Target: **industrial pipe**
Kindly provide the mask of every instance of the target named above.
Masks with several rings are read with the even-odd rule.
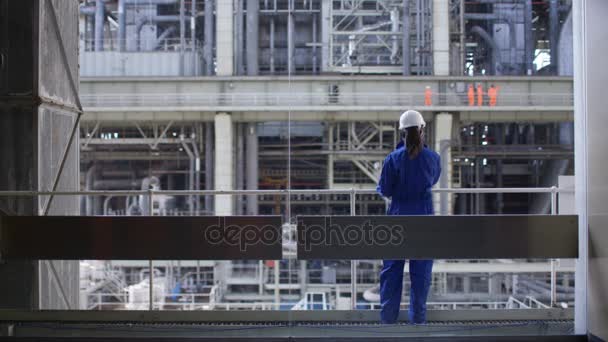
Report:
[[[205,150],[205,190],[213,190],[213,178],[214,174],[213,165],[213,156],[214,152],[213,145],[213,130],[212,123],[205,123],[205,145],[204,143]],[[213,196],[207,195],[205,198],[205,208],[207,212],[213,212]]]
[[[89,191],[94,190],[93,185],[97,168],[95,164],[87,170],[85,178],[85,190]],[[95,196],[91,195],[86,197],[85,211],[87,216],[95,215]]]
[[[488,20],[488,21],[500,19],[498,15],[493,13],[465,13],[464,15],[464,19],[469,20]]]
[[[524,50],[524,62],[527,76],[533,74],[533,63],[534,47],[534,43],[532,25],[532,0],[525,0],[524,5],[524,44],[525,42]]]
[[[235,20],[234,25],[235,33],[234,37],[235,41],[234,47],[235,55],[235,69],[237,75],[244,75],[243,46],[243,28],[244,24],[243,11],[243,0],[234,0],[235,12]]]
[[[105,6],[103,0],[96,0],[95,15],[95,34],[94,38],[95,44],[95,51],[103,51],[104,27],[105,10]]]
[[[411,74],[410,48],[410,0],[403,0],[403,5],[402,28],[402,57],[403,71],[403,75],[407,76]]]
[[[176,27],[172,26],[165,30],[157,39],[153,47],[152,46],[152,50],[154,50],[158,49],[162,42],[163,41],[166,39],[177,30]]]
[[[180,76],[185,76],[185,50],[184,52],[185,46],[185,0],[180,0],[179,16],[180,30],[180,45],[179,49],[180,59],[179,64]]]
[[[397,56],[399,51],[399,45],[397,33],[391,37],[392,49],[390,59],[392,64],[396,64],[397,60]],[[399,12],[397,9],[393,9],[390,13],[391,28],[391,32],[398,33],[399,31]]]
[[[556,0],[549,0],[549,28],[550,46],[550,50],[551,64],[557,73],[558,67],[558,44],[559,30],[558,1]]]
[[[197,60],[198,56],[195,52],[196,48],[196,21],[197,15],[196,4],[196,0],[191,0],[191,17],[190,22],[191,38],[192,66],[193,70],[192,74],[197,75],[199,74],[197,66],[198,66]]]
[[[141,190],[144,191],[152,190],[156,190],[160,189],[160,180],[154,176],[150,176],[152,177],[147,177],[142,180]],[[142,209],[142,214],[146,214],[152,216],[152,211],[151,202],[148,194],[144,195],[140,195],[139,201],[140,203],[139,207]]]
[[[258,146],[257,123],[248,123],[246,129],[246,139],[247,141],[246,146],[247,150],[246,157],[246,190],[254,190],[258,189],[258,169],[259,171],[258,162]],[[258,215],[258,195],[249,195],[246,197],[247,209],[247,215]]]
[[[188,189],[190,190],[194,190],[194,155],[191,150],[187,143],[185,141],[185,137],[181,133],[180,138],[182,146],[189,158],[189,166]],[[189,209],[190,211],[190,215],[194,215],[194,204],[193,197],[191,194],[188,198]]]
[[[214,29],[213,0],[205,0],[204,22],[205,38],[203,56],[204,56],[206,71],[206,75],[209,76],[213,75],[214,67],[213,49]]]
[[[494,40],[484,29],[479,26],[473,26],[471,29],[471,33],[475,33],[479,35],[488,45],[492,50],[492,63],[490,72],[493,72],[496,76],[501,72],[497,66],[499,64],[498,59],[498,46]]]
[[[259,71],[258,51],[259,51],[259,0],[247,0],[246,7],[246,25],[247,29],[246,42],[247,71],[247,75],[252,76],[258,75]]]
[[[79,8],[80,14],[87,16],[94,16],[96,13],[96,7],[94,6],[80,6]]]
[[[287,33],[288,61],[288,74],[294,74],[296,69],[295,68],[295,34],[294,36],[295,23],[293,9],[293,0],[288,0],[288,12]]]
[[[194,183],[193,190],[197,191],[200,190],[200,153],[197,145],[195,133],[191,135],[191,141],[193,149],[194,167]],[[200,208],[200,196],[197,195],[195,198],[195,210],[198,216]]]
[[[140,18],[136,25],[137,42],[138,50],[141,50],[141,30],[145,24],[151,23],[168,22],[180,22],[180,16],[172,15],[164,15],[162,16],[145,16]]]
[[[126,51],[126,2],[129,0],[118,0],[118,39],[119,51],[122,52]]]

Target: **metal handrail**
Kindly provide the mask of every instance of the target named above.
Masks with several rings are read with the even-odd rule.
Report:
[[[117,190],[111,190],[105,191],[101,190],[89,191],[40,191],[18,190],[0,191],[0,197],[5,197],[12,196],[17,197],[40,196],[47,196],[51,195],[62,196],[84,195],[91,196],[100,195],[98,196],[109,195],[115,196],[160,195],[189,196],[192,195],[301,195],[312,194],[335,195],[339,194],[350,195],[379,195],[375,189],[361,189],[351,188],[349,189],[283,189],[261,190]],[[554,187],[541,187],[537,188],[438,188],[430,190],[434,193],[463,194],[514,193],[574,193],[574,189],[566,189]]]
[[[356,215],[356,196],[362,194],[379,194],[374,190],[352,189],[300,189],[266,190],[156,190],[108,191],[0,191],[0,197],[15,196],[74,195],[100,195],[129,196],[140,195],[147,196],[151,208],[154,195],[248,195],[270,194],[275,195],[314,194],[347,194],[350,198],[350,209],[352,216]],[[551,193],[551,215],[557,214],[557,193],[574,193],[573,189],[562,189],[554,187],[536,188],[442,188],[432,189],[436,193],[468,193],[472,194],[491,193]],[[351,260],[351,309],[356,309],[357,277],[357,260]],[[556,259],[551,259],[551,307],[555,306],[557,297],[556,288]],[[153,277],[150,277],[150,306],[149,310],[153,310]],[[149,269],[153,269],[152,260],[149,260]]]
[[[166,107],[171,106],[272,106],[338,106],[342,105],[365,106],[379,106],[426,105],[424,93],[373,93],[343,93],[335,94],[320,92],[287,92],[283,93],[160,93],[102,94],[81,94],[80,98],[88,107],[104,106],[108,107],[133,106],[142,106],[149,105]],[[573,106],[574,98],[572,93],[502,93],[497,96],[496,107],[517,106]],[[466,94],[451,92],[449,93],[436,93],[431,96],[432,106],[450,106],[469,107],[473,108],[479,106],[469,106],[466,100]],[[493,108],[485,104],[482,108]]]

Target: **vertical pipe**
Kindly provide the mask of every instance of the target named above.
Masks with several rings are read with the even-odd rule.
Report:
[[[260,260],[258,262],[258,293],[259,295],[263,295],[264,291],[264,261]]]
[[[318,18],[317,14],[313,14],[312,19],[312,44],[313,42],[312,51],[312,70],[313,74],[317,74],[318,68],[317,46],[317,24]]]
[[[421,48],[421,33],[423,29],[421,26],[421,0],[416,0],[416,49],[415,54],[416,52],[417,59],[418,75],[422,74],[421,68],[422,64],[422,56],[420,52]]]
[[[403,5],[402,28],[402,52],[403,74],[406,76],[411,74],[410,46],[410,0],[403,0]]]
[[[188,186],[188,190],[194,190],[195,177],[194,172],[195,166],[194,155],[187,143],[185,142],[183,133],[180,137],[182,147],[188,156],[189,158]],[[194,198],[191,194],[188,198],[188,204],[190,215],[193,215],[195,207]]]
[[[334,124],[329,124],[328,131],[328,149],[329,153],[327,157],[327,188],[332,189],[334,185],[334,157],[333,153],[334,145],[334,128],[335,128]]]
[[[213,190],[213,151],[214,153],[213,144],[213,130],[212,123],[206,123],[205,126],[205,190]],[[205,208],[207,212],[211,214],[213,211],[213,196],[208,194],[205,198]]]
[[[204,25],[205,34],[204,51],[203,51],[207,76],[213,75],[214,66],[213,63],[213,55],[214,33],[214,20],[213,22],[214,15],[213,10],[214,12],[214,0],[205,0]]]
[[[550,282],[551,296],[551,307],[555,307],[556,305],[557,294],[556,291],[557,276],[556,272],[557,260],[552,258],[550,262],[551,268]],[[551,215],[557,215],[557,189],[554,185],[551,189]]]
[[[103,41],[104,37],[104,28],[105,10],[105,6],[103,0],[96,0],[95,19],[95,51],[104,51]]]
[[[246,157],[246,184],[247,190],[254,190],[258,189],[258,146],[257,123],[248,123],[246,128],[247,140],[246,146],[247,150]],[[258,215],[258,199],[257,195],[247,195],[247,215]]]
[[[196,263],[197,275],[196,280],[197,278],[197,287],[201,286],[200,285],[200,260],[197,260]]]
[[[331,14],[332,6],[332,2],[328,1],[321,1],[321,71],[324,72],[328,71],[331,58],[331,52],[332,26],[332,19]]]
[[[287,27],[288,33],[287,38],[288,42],[288,74],[294,74],[295,72],[294,53],[295,49],[294,40],[294,25],[293,0],[288,0],[288,23]]]
[[[259,69],[259,62],[258,58],[259,44],[259,0],[247,0],[247,30],[246,45],[247,67],[247,75],[252,76],[258,75]]]
[[[185,55],[184,51],[185,49],[185,0],[180,0],[179,16],[180,26],[180,75],[183,76],[185,75],[185,63],[184,59]]]
[[[496,160],[496,187],[501,188],[503,187],[503,163],[502,159]],[[504,131],[503,124],[496,125],[497,129],[497,142],[499,146],[504,146],[505,142],[504,135]],[[496,200],[497,214],[502,214],[504,205],[503,198],[503,194],[499,192],[496,196]]]
[[[191,19],[190,23],[191,37],[192,66],[191,64],[192,75],[194,76],[198,75],[197,57],[196,50],[196,11],[196,0],[191,0]]]
[[[465,30],[466,30],[464,17],[465,7],[465,0],[461,0],[459,5],[460,9],[459,27],[460,25],[460,68],[459,75],[465,75],[465,65],[466,51],[465,40],[466,34]]]
[[[439,142],[440,148],[440,160],[443,170],[440,176],[440,188],[444,189],[449,187],[449,165],[450,161],[449,159],[449,155],[451,144],[450,140],[445,139]],[[449,211],[448,205],[448,193],[443,192],[439,194],[440,198],[440,211],[441,215],[448,215]]]
[[[356,309],[357,297],[357,260],[351,260],[351,309],[354,310]],[[356,191],[353,187],[350,194],[350,215],[355,217],[356,213]]]
[[[153,286],[154,286],[153,277],[154,275],[153,270],[153,262],[150,258],[149,263],[149,310],[152,311],[154,307]],[[148,215],[152,216],[153,204],[153,190],[149,188],[148,193],[148,198],[149,202],[148,203],[149,211]]]
[[[275,21],[274,16],[271,16],[270,19],[270,38],[269,36],[270,42],[270,73],[273,74],[275,73]]]
[[[236,0],[236,14],[235,29],[236,49],[236,57],[237,75],[244,75],[243,50],[243,25],[244,27],[243,18],[243,0]]]
[[[193,155],[193,159],[194,167],[193,165],[194,179],[194,183],[193,190],[200,191],[200,152],[196,141],[196,137],[193,133],[192,138]],[[194,206],[196,215],[199,215],[200,207],[200,195],[196,194],[195,197]]]
[[[524,54],[524,59],[525,71],[527,75],[531,75],[533,71],[534,40],[532,28],[532,0],[525,0],[524,5],[524,41],[525,45]]]
[[[280,301],[280,291],[279,287],[280,281],[280,268],[279,270],[280,264],[280,260],[275,260],[274,269],[274,281],[275,285],[274,294],[275,310],[279,309]]]
[[[245,161],[244,144],[243,123],[236,123],[236,164],[236,189],[240,190],[244,189],[244,173]],[[235,195],[236,207],[236,215],[243,215],[243,196],[239,194]]]
[[[559,29],[558,4],[558,0],[549,0],[549,25],[550,47],[551,64],[555,69],[557,73],[558,66],[558,41]]]
[[[118,37],[119,51],[124,52],[126,49],[126,0],[118,0]]]
[[[153,261],[149,259],[149,306],[149,310],[152,311],[154,307],[152,306],[154,305],[153,288],[154,284],[153,279]]]

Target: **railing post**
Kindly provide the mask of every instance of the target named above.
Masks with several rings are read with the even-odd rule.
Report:
[[[357,260],[351,260],[351,309],[354,310],[356,309],[357,295]],[[355,217],[356,213],[356,191],[353,187],[350,194],[350,215]]]
[[[149,263],[149,310],[152,311],[154,307],[153,294],[153,262],[150,258]],[[148,204],[149,210],[148,215],[152,217],[153,203],[153,190],[149,188],[148,193]]]
[[[550,289],[551,293],[550,298],[551,298],[550,303],[551,308],[556,306],[557,298],[556,284],[557,280],[556,267],[557,259],[551,259],[550,264],[551,268],[550,269]],[[551,215],[557,215],[557,189],[554,185],[551,189]]]

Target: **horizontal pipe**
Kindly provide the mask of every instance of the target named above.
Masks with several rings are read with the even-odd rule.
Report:
[[[191,190],[172,190],[142,191],[138,190],[124,191],[17,191],[0,191],[0,197],[13,196],[26,196],[71,195],[104,195],[123,196],[146,195],[150,193],[161,195],[174,195],[178,196],[199,195],[237,195],[241,194],[274,195],[287,195],[326,194],[324,195],[339,194],[372,195],[378,194],[376,190],[348,189],[291,189],[289,190]],[[554,188],[454,188],[432,189],[432,192],[437,193],[472,194],[473,193],[574,193],[573,189],[563,189],[552,187]]]

